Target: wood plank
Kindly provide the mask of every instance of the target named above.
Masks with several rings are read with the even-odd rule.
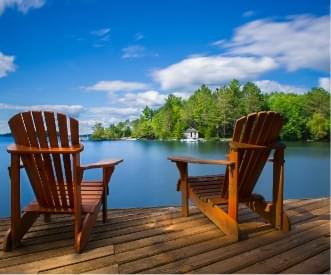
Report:
[[[44,163],[44,169],[48,179],[48,183],[50,191],[51,191],[52,199],[56,208],[60,208],[60,203],[59,198],[56,191],[56,181],[54,175],[53,167],[51,158],[49,154],[46,153],[42,155]],[[38,137],[38,139],[40,147],[45,148],[49,148],[49,145],[47,139],[47,134],[45,128],[45,124],[43,118],[42,112],[33,111],[32,114],[36,129],[36,134]]]
[[[194,273],[203,273],[207,271],[214,273],[234,273],[241,269],[245,271],[244,273],[255,273],[257,272],[245,272],[248,271],[244,268],[256,263],[256,262],[261,261],[261,265],[264,260],[285,252],[295,247],[315,240],[319,238],[329,230],[329,223],[325,223],[320,226],[317,226],[301,232],[297,234],[295,232],[289,236],[284,235],[283,237],[277,238],[269,238],[273,240],[272,244],[271,242],[266,242],[259,246],[251,249],[245,252],[241,251],[241,253],[225,259],[220,260],[213,264],[204,267],[200,269],[195,270]],[[268,273],[275,273],[273,272],[265,272]]]
[[[130,259],[134,259],[139,258],[147,254],[153,253],[155,247],[159,247],[160,249],[171,250],[172,245],[177,245],[184,244],[179,241],[185,239],[189,237],[197,236],[193,234],[208,234],[212,228],[216,234],[223,235],[223,233],[215,229],[215,226],[211,224],[207,224],[205,227],[201,226],[194,228],[194,230],[186,230],[181,232],[179,237],[178,233],[176,237],[174,233],[166,233],[161,236],[167,235],[167,238],[163,238],[163,243],[161,243],[157,236],[145,239],[144,238],[145,243],[142,248],[141,242],[138,241],[137,243],[131,242],[128,247],[120,250],[118,245],[115,245],[115,252],[120,254],[116,254],[116,262],[126,262]],[[49,271],[51,272],[68,273],[72,273],[85,272],[91,269],[91,265],[85,264],[82,267],[82,264],[76,264],[69,267],[65,267]],[[106,257],[105,259],[97,259],[97,263],[93,262],[93,266],[96,265],[101,268],[105,266],[109,265],[109,261],[114,259]],[[190,242],[194,242],[193,237]],[[195,242],[199,240],[198,237]],[[171,242],[167,242],[168,239]],[[137,250],[140,246],[141,248]]]
[[[212,250],[206,253],[201,253],[196,256],[187,258],[181,261],[174,260],[173,263],[168,264],[155,269],[144,270],[145,273],[192,273],[192,269],[196,273],[218,273],[218,269],[213,270],[210,266],[207,267],[208,264],[211,264],[236,255],[241,255],[241,253],[257,248],[264,245],[269,244],[281,239],[285,239],[291,235],[295,235],[297,232],[301,232],[315,227],[321,224],[325,224],[329,221],[320,220],[316,216],[310,223],[296,224],[293,227],[292,231],[287,234],[281,233],[283,232],[273,230],[270,232],[256,238],[249,238],[248,240],[235,243],[232,245],[225,248],[221,247],[221,248]],[[323,213],[327,213],[330,209],[325,208]],[[242,257],[241,260],[243,262]]]
[[[309,242],[302,245],[296,247],[286,252],[261,262],[256,263],[244,269],[237,271],[239,273],[246,273],[244,274],[250,273],[252,274],[257,273],[278,273],[283,270],[295,264],[297,264],[304,260],[317,254],[325,250],[330,248],[330,237],[323,236],[313,240]]]
[[[143,258],[120,265],[120,272],[123,273],[139,273],[137,272],[149,273],[148,269],[154,268],[154,267],[170,263],[176,260],[185,259],[192,256],[207,252],[214,249],[227,247],[226,246],[236,242],[236,241],[232,239],[227,236],[223,235],[216,238],[187,246],[181,248],[177,248],[172,250],[165,253],[161,253],[148,257]],[[269,226],[263,224],[259,226],[261,226],[264,230],[269,231],[271,230]],[[261,231],[257,232],[252,230],[250,235],[258,234],[262,234]],[[255,224],[252,226],[256,229],[257,225]],[[150,273],[154,273],[154,269],[153,271]],[[115,249],[116,252],[116,246]]]
[[[71,167],[71,156],[67,154],[63,154],[62,157],[65,174],[66,182],[65,189],[66,187],[66,192],[69,196],[69,204],[72,208],[74,204],[73,197],[73,178],[72,171],[73,167]],[[69,147],[68,129],[67,122],[68,119],[66,115],[59,113],[57,115],[58,127],[60,138],[62,148],[63,147]]]
[[[85,272],[83,273],[90,274],[119,274],[119,269],[118,264],[110,264],[112,265],[108,265],[102,268],[97,269],[93,269],[87,272]]]
[[[246,233],[245,241],[233,242],[227,237],[194,207],[190,207],[191,216],[187,217],[181,217],[180,208],[176,207],[146,209],[133,209],[107,210],[108,214],[111,219],[109,223],[103,224],[99,220],[83,253],[97,253],[83,258],[76,258],[72,244],[72,222],[70,216],[62,215],[56,217],[47,225],[40,218],[27,234],[22,247],[12,252],[0,254],[0,271],[5,270],[23,270],[45,273],[95,273],[108,272],[112,273],[133,272],[156,273],[199,273],[205,268],[205,273],[220,272],[234,272],[239,271],[246,272],[248,268],[261,272],[285,272],[293,270],[309,270],[313,273],[328,272],[330,267],[329,261],[325,262],[329,255],[330,217],[330,198],[321,199],[293,200],[284,203],[293,225],[292,231],[285,234],[272,228],[248,209],[240,205],[239,218]],[[1,223],[7,220],[0,220],[0,235],[7,228]],[[271,266],[269,271],[261,269],[259,265],[266,265]],[[221,268],[213,270],[212,266],[221,264]],[[109,246],[113,246],[113,253],[109,253]],[[65,235],[65,239],[56,237]],[[34,245],[40,239],[44,240]]]
[[[66,201],[65,196],[66,193],[64,187],[64,179],[62,171],[61,159],[59,155],[57,154],[53,154],[52,156],[54,169],[55,171],[57,182],[56,180],[57,185],[60,190],[61,195],[60,197],[61,205],[64,209],[68,207],[67,199]],[[53,112],[44,112],[45,119],[49,141],[49,143],[50,147],[55,148],[60,147],[58,146],[57,133],[56,124],[54,114]]]
[[[323,273],[329,270],[330,266],[330,249],[326,249],[320,253],[297,264],[289,268],[282,271],[281,273],[290,274],[306,274]]]
[[[152,223],[152,225],[155,224],[155,228],[154,233],[151,224],[146,224],[146,227],[151,229],[145,233],[144,229],[139,228],[138,233],[138,237],[134,234],[135,228],[129,226],[125,228],[117,230],[115,228],[113,231],[111,226],[103,230],[104,234],[99,232],[93,232],[91,238],[90,242],[86,248],[91,248],[103,246],[107,244],[112,244],[117,241],[118,242],[127,238],[132,241],[139,238],[142,234],[146,234],[148,236],[152,236],[159,233],[164,231],[159,229],[157,223]],[[72,236],[65,239],[58,238],[56,242],[52,241],[52,242],[47,239],[43,242],[39,244],[35,244],[35,239],[31,239],[31,245],[26,246],[14,251],[10,253],[2,254],[8,257],[13,257],[30,253],[35,253],[33,254],[25,255],[25,261],[43,258],[43,257],[52,255],[51,249],[67,247],[69,248],[69,252],[72,252]],[[3,266],[7,264],[11,261],[10,259],[6,260],[0,260],[0,266]],[[184,219],[178,222],[190,222],[186,218],[186,221]],[[182,229],[192,226],[192,223],[187,225]],[[205,217],[200,214],[200,220]],[[208,224],[209,228],[213,225]],[[174,233],[171,237],[175,237]],[[203,230],[204,228],[198,229]],[[173,222],[176,223],[176,220]],[[44,245],[47,243],[47,246]],[[98,227],[94,228],[97,229]]]
[[[0,273],[37,273],[46,270],[75,263],[82,262],[96,258],[115,254],[114,253],[113,245],[111,245],[100,248],[98,248],[91,250],[87,251],[84,253],[78,254],[74,253],[56,257],[49,258],[35,262],[27,263],[22,264],[0,269]]]

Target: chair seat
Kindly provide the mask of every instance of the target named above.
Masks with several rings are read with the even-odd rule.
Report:
[[[193,176],[188,177],[188,183],[190,191],[194,193],[203,201],[218,202],[216,204],[227,203],[227,188],[228,188],[225,184],[225,176],[222,174],[218,175]]]
[[[98,182],[86,181],[81,184],[82,212],[85,214],[88,213],[94,213],[101,204],[104,190],[103,182]],[[53,213],[72,213],[74,212],[73,208],[50,208],[41,206],[36,200],[25,207],[24,211],[27,212]]]

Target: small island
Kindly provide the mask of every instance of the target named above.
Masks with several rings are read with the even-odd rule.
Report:
[[[268,110],[281,113],[285,121],[282,133],[282,139],[294,141],[317,141],[330,139],[330,93],[322,88],[314,88],[302,94],[288,93],[277,91],[270,94],[264,93],[253,82],[248,82],[242,85],[236,80],[232,80],[228,84],[214,90],[205,85],[194,91],[190,97],[186,99],[170,94],[161,108],[155,109],[146,106],[138,119],[132,121],[128,120],[106,126],[99,123],[95,124],[89,139],[94,141],[120,139],[146,139],[177,140],[186,139],[184,134],[187,129],[194,128],[204,140],[221,140],[231,137],[234,123],[236,119],[249,113],[264,110]]]

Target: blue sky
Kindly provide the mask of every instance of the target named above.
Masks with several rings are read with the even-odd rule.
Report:
[[[128,0],[117,1],[107,0],[0,0],[0,133],[8,132],[7,122],[11,115],[20,111],[31,109],[45,109],[65,112],[80,119],[82,133],[90,132],[91,126],[97,121],[107,124],[137,117],[144,106],[148,105],[155,108],[161,105],[168,94],[172,93],[186,98],[203,83],[213,88],[223,85],[235,77],[242,83],[253,80],[265,93],[280,89],[286,92],[304,93],[311,88],[320,86],[329,89],[330,83],[330,29],[329,0],[256,1],[182,0],[142,0],[138,1]]]

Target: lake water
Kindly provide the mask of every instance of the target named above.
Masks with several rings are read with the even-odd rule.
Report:
[[[110,194],[108,201],[108,208],[122,208],[155,206],[180,205],[180,193],[175,191],[178,174],[175,164],[167,160],[168,155],[185,155],[203,158],[224,159],[228,147],[227,143],[218,142],[190,143],[171,141],[103,141],[101,142],[84,142],[86,148],[81,155],[81,163],[88,163],[109,158],[123,158],[124,162],[115,169],[110,185]],[[285,157],[285,198],[312,198],[330,195],[330,150],[329,143],[292,143],[288,142]],[[0,165],[1,185],[0,217],[10,216],[10,184],[8,174],[9,155],[6,151],[6,146],[12,142],[12,138],[0,137]],[[265,168],[254,191],[263,194],[267,199],[271,199],[272,189],[272,167],[270,162]],[[224,167],[204,165],[189,165],[189,172],[192,176],[207,173],[218,173],[224,171]],[[33,194],[26,176],[23,171],[21,188],[22,192],[21,202],[23,207],[33,199]],[[91,179],[102,175],[98,169],[97,171],[89,171],[86,178]]]

